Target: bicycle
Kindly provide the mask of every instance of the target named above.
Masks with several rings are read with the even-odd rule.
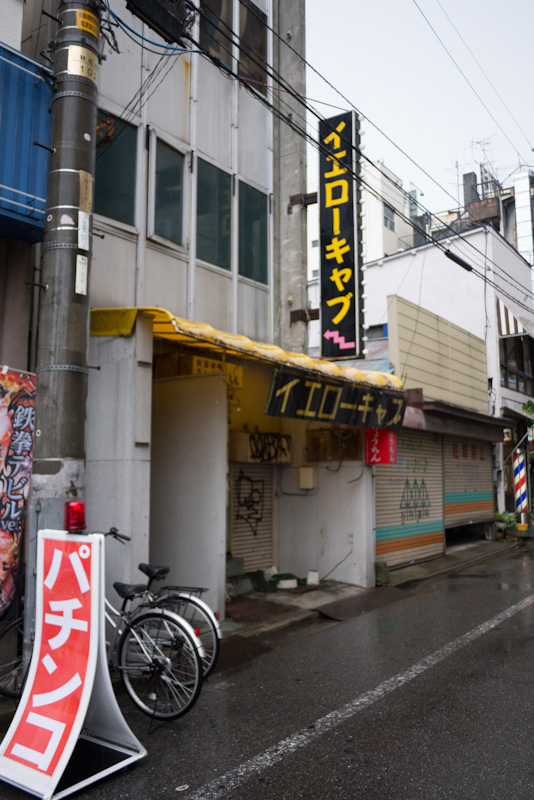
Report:
[[[146,589],[149,600],[158,606],[172,611],[188,622],[199,637],[205,654],[202,658],[203,679],[206,679],[213,670],[219,657],[222,632],[217,613],[213,611],[202,599],[202,594],[208,591],[206,588],[168,585],[161,587],[157,593],[152,590],[152,582],[162,580],[169,571],[169,566],[158,566],[142,563],[137,566],[149,579]]]
[[[108,644],[108,665],[112,674],[118,672],[129,696],[142,712],[153,718],[166,720],[178,718],[190,710],[198,698],[202,682],[202,658],[204,654],[199,638],[189,624],[177,615],[146,601],[146,587],[143,583],[134,585],[115,582],[114,587],[123,601],[120,609],[116,609],[105,597],[105,617],[111,627],[111,635]],[[20,698],[24,681],[22,655],[23,617],[19,617],[0,634],[0,654],[4,650],[6,642],[12,646],[11,656],[0,664],[0,693],[13,698]],[[130,537],[121,534],[114,528],[103,536],[111,535],[119,541],[129,541]],[[128,609],[135,597],[141,601],[135,609]],[[16,630],[17,642],[12,638]]]

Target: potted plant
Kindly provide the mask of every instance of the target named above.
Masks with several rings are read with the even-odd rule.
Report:
[[[508,528],[516,528],[517,524],[516,515],[511,512],[504,511],[502,512],[495,512],[495,520],[498,530],[504,530]]]

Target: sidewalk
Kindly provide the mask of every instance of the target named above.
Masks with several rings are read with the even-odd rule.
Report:
[[[227,616],[222,624],[223,634],[223,650],[227,641],[229,650],[236,639],[258,637],[294,625],[322,617],[318,609],[335,603],[332,609],[340,608],[340,615],[333,615],[332,619],[343,619],[343,606],[356,603],[361,610],[369,610],[397,598],[394,593],[400,596],[400,590],[413,584],[451,572],[526,545],[514,540],[503,542],[484,541],[460,545],[450,548],[446,555],[424,563],[416,564],[389,571],[390,580],[387,586],[367,589],[334,581],[322,581],[318,587],[300,587],[294,590],[279,590],[274,593],[256,592],[234,598],[227,606]]]

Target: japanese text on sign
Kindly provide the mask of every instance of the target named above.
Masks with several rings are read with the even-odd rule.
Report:
[[[358,355],[361,349],[360,342],[361,317],[359,298],[360,274],[355,230],[354,177],[355,153],[354,142],[356,117],[350,112],[320,122],[319,135],[321,144],[320,159],[320,219],[322,354],[328,357],[342,357]]]
[[[35,393],[36,389],[35,376],[3,367],[0,373],[0,619],[5,615],[14,600],[16,588],[16,578],[19,566],[32,466],[33,440],[35,424]]]
[[[338,384],[277,372],[274,378],[265,414],[274,416],[287,417],[308,421],[312,420],[325,421],[339,424],[395,430],[401,427],[406,405],[406,397],[372,389],[368,387]]]
[[[4,757],[21,763],[49,776],[53,774],[72,734],[79,713],[91,648],[92,572],[92,544],[88,542],[46,539],[42,542],[43,576],[41,609],[36,624],[40,645],[36,663],[32,664],[31,685],[25,696],[25,707],[4,751]]]
[[[393,431],[375,428],[365,428],[365,463],[369,465],[384,464],[397,464],[397,434]]]

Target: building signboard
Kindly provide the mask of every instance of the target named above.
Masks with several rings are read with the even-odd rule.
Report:
[[[294,418],[308,421],[312,420],[358,426],[396,430],[401,427],[407,400],[405,396],[373,389],[369,387],[335,383],[314,378],[299,377],[278,370],[274,377],[265,413],[272,416]]]
[[[358,123],[356,115],[352,112],[348,112],[319,122],[320,156],[320,176],[319,199],[320,230],[321,300],[321,351],[323,356],[329,358],[357,357],[361,355],[363,330],[361,294],[361,264],[357,221],[358,193],[354,177],[357,173],[357,153],[356,142]]]
[[[367,465],[386,464],[397,464],[397,433],[393,431],[375,428],[365,428],[365,462]]]
[[[19,565],[31,474],[34,432],[36,375],[13,370],[7,367],[0,367],[0,625],[15,597],[17,572]]]

